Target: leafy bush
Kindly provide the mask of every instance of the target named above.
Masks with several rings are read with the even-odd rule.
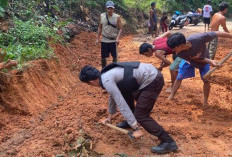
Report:
[[[7,3],[8,5],[7,0],[0,0],[0,17],[4,17],[5,9],[4,9],[7,5]]]
[[[42,58],[49,58],[53,55],[53,51],[48,42],[51,36],[52,37],[56,37],[57,39],[60,37],[57,37],[56,32],[52,29],[43,25],[38,25],[33,19],[25,22],[22,21],[17,19],[14,19],[14,27],[9,29],[10,30],[6,33],[0,33],[0,46],[7,54],[4,60],[12,59],[20,61],[19,62],[19,66],[21,67],[27,61]]]

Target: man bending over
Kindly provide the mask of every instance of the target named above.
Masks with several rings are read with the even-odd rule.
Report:
[[[176,143],[168,134],[150,115],[156,101],[164,85],[164,80],[162,75],[153,65],[137,62],[125,62],[123,63],[112,63],[107,66],[100,72],[95,68],[88,65],[83,68],[80,73],[79,77],[81,81],[90,85],[94,86],[101,87],[107,91],[110,95],[109,106],[109,113],[108,117],[105,122],[111,123],[112,116],[116,113],[116,107],[117,107],[130,126],[134,129],[133,136],[137,138],[141,137],[143,134],[138,125],[138,123],[149,133],[153,135],[158,137],[161,142],[158,146],[151,148],[151,151],[160,154],[167,153],[178,150]],[[137,102],[136,106],[134,106],[134,100],[138,101]]]
[[[206,42],[207,43],[218,37],[231,38],[232,38],[232,35],[228,33],[222,32],[205,32],[207,33],[202,33],[194,34],[190,36],[186,39],[184,35],[180,33],[175,33],[171,35],[168,39],[167,43],[169,47],[173,49],[177,54],[180,57],[184,59],[180,62],[178,74],[176,81],[174,83],[173,88],[171,94],[169,98],[170,100],[174,99],[174,97],[177,91],[181,84],[182,80],[193,77],[195,77],[195,68],[199,69],[201,77],[204,83],[203,91],[204,93],[204,105],[208,105],[208,99],[210,91],[210,82],[202,78],[210,69],[209,65],[211,65],[216,67],[220,65],[214,60],[209,59],[209,52],[206,46]]]

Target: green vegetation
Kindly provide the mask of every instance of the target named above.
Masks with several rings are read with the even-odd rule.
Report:
[[[142,10],[143,11],[147,11],[150,7],[151,2],[156,2],[156,8],[161,11],[165,11],[171,13],[176,10],[183,12],[187,12],[191,9],[197,10],[195,9],[199,8],[203,8],[203,7],[207,2],[207,0],[146,0],[148,1],[140,0],[124,0],[122,1],[126,4],[125,5],[131,8],[138,8]],[[228,2],[231,7],[229,9],[227,16],[231,16],[232,10],[232,0],[212,0],[213,11],[216,12],[217,12],[219,8],[218,7],[219,4],[224,1]]]
[[[56,154],[55,157],[83,157],[81,156],[85,157],[92,156],[98,157],[96,156],[102,156],[102,154],[100,154],[94,151],[93,150],[92,145],[93,147],[93,142],[91,138],[82,130],[80,130],[79,133],[80,133],[78,138],[74,139],[74,142],[68,141],[69,134],[65,134],[64,137],[64,142],[65,146],[69,148],[69,150],[61,154]]]
[[[49,46],[48,42],[50,37],[55,36],[56,40],[58,38],[54,30],[50,28],[45,25],[40,25],[40,26],[32,19],[25,22],[22,21],[18,19],[14,19],[13,21],[14,23],[14,27],[10,28],[7,33],[0,33],[0,39],[1,47],[7,54],[4,60],[12,59],[20,61],[19,62],[19,67],[20,67],[27,61],[36,59],[41,58],[49,58],[52,56],[53,52],[52,48]]]
[[[5,9],[4,9],[7,5],[7,0],[1,0],[0,3],[0,17],[3,17],[5,12]]]

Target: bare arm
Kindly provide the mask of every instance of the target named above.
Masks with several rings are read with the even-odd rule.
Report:
[[[153,14],[154,14],[153,10],[150,10],[150,20],[153,24],[154,23],[153,18]]]
[[[101,17],[99,20],[98,32],[97,37],[97,42],[99,42],[102,31],[102,30]]]
[[[215,32],[218,37],[225,38],[232,38],[232,34],[225,32],[215,31],[217,32]]]
[[[155,54],[155,56],[161,60],[162,60],[163,64],[162,65],[160,68],[163,68],[168,66],[172,63],[170,61],[165,58],[164,54],[165,52],[161,50],[157,50]]]
[[[156,41],[157,39],[169,37],[171,34],[171,32],[169,31],[167,32],[166,32],[157,38],[156,37]]]
[[[222,25],[224,31],[228,33],[229,33],[229,31],[226,25],[226,18],[223,18],[221,25]]]
[[[191,59],[198,62],[211,64],[213,67],[219,67],[220,65],[217,61],[206,58],[205,58],[201,60],[199,59]]]
[[[116,40],[117,44],[118,43],[122,32],[122,25],[120,16],[117,20],[117,26],[119,30]]]

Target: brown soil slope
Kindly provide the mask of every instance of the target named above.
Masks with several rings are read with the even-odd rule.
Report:
[[[30,114],[26,115],[11,113],[5,110],[1,109],[0,138],[0,156],[36,157],[35,156],[49,157],[66,152],[70,149],[66,143],[72,143],[79,135],[81,128],[94,140],[93,149],[99,153],[103,153],[105,157],[110,157],[117,153],[123,153],[133,157],[144,157],[157,156],[150,152],[150,147],[159,144],[157,138],[151,136],[144,131],[145,135],[142,139],[131,142],[127,136],[98,124],[99,119],[107,116],[107,103],[108,95],[103,93],[101,89],[89,87],[79,82],[78,77],[79,70],[86,64],[90,64],[100,68],[100,48],[94,44],[97,35],[87,32],[77,36],[70,45],[70,50],[59,45],[55,45],[56,52],[60,60],[60,66],[54,61],[41,61],[46,63],[50,68],[43,69],[40,62],[35,63],[37,68],[32,71],[34,77],[30,77],[29,72],[25,72],[21,81],[15,81],[7,95],[11,105]],[[210,107],[202,107],[203,94],[202,91],[202,82],[197,71],[196,78],[189,79],[184,81],[173,102],[167,100],[168,95],[164,90],[170,86],[167,82],[160,96],[153,110],[152,115],[173,137],[177,142],[180,149],[177,153],[173,153],[165,156],[198,156],[227,157],[232,156],[232,146],[231,142],[232,136],[232,94],[231,73],[232,72],[231,58],[222,68],[213,74],[212,83],[212,91],[210,97]],[[161,63],[154,57],[150,58],[143,57],[138,54],[138,47],[145,38],[143,37],[135,38],[131,36],[122,38],[119,48],[120,61],[131,61],[138,60],[142,62],[148,62],[157,66]],[[220,44],[218,50],[217,59],[221,59],[226,53],[230,51],[232,46],[230,40],[220,40]],[[170,79],[168,68],[162,70],[166,81]],[[119,115],[113,121],[114,124],[124,119]],[[185,34],[189,35],[192,28],[188,27],[183,30]],[[42,68],[40,72],[35,72],[38,67]],[[20,86],[23,81],[25,86]],[[17,88],[16,92],[12,90]]]

